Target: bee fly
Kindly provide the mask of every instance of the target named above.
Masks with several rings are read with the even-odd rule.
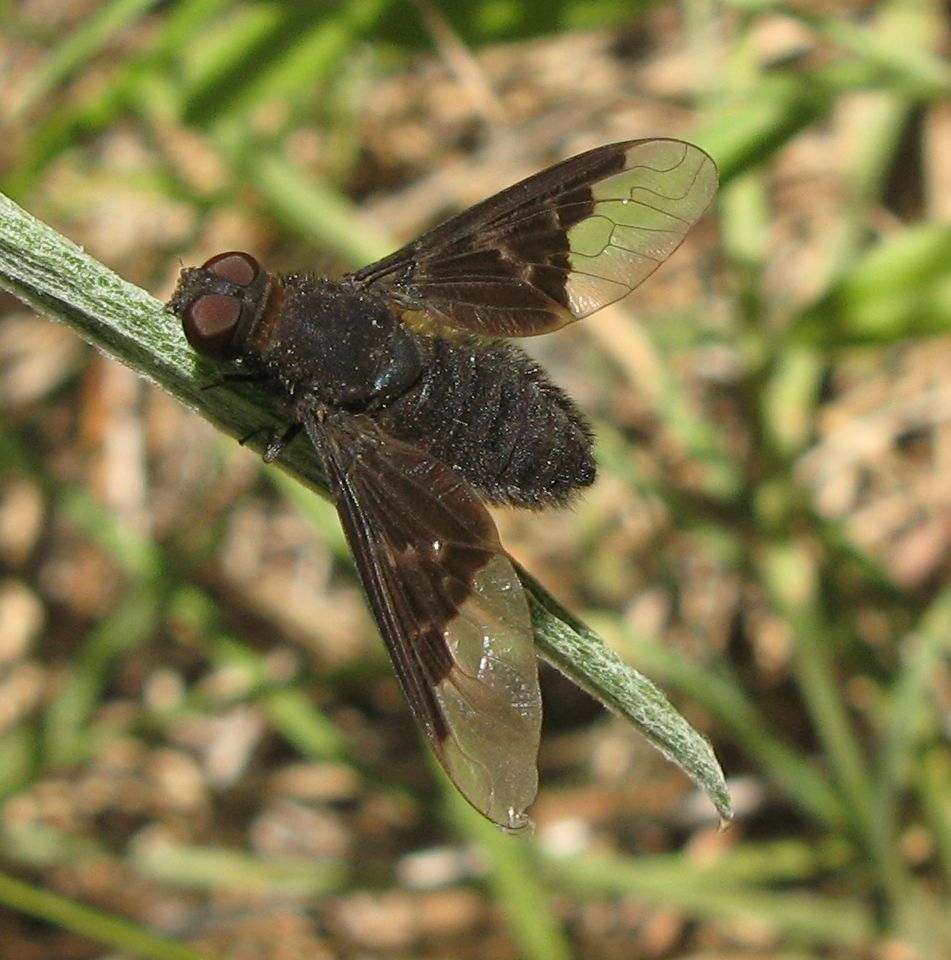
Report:
[[[169,308],[181,319],[186,337],[197,353],[217,361],[242,361],[244,371],[279,384],[293,425],[265,454],[270,461],[302,429],[319,453],[366,595],[413,713],[450,778],[470,804],[495,823],[511,828],[523,826],[536,792],[541,705],[528,602],[484,502],[534,508],[562,505],[595,478],[591,428],[572,402],[522,350],[502,338],[546,334],[626,296],[670,256],[709,205],[717,186],[716,166],[703,150],[675,139],[650,139],[601,146],[548,168],[461,213],[380,261],[336,281],[305,274],[271,275],[248,253],[227,251],[182,272]]]

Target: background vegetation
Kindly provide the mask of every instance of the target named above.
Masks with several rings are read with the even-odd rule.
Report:
[[[247,248],[276,269],[343,270],[373,258],[447,214],[558,158],[611,139],[682,135],[714,154],[724,183],[717,212],[632,300],[531,347],[596,422],[601,482],[567,515],[499,513],[503,540],[525,567],[666,690],[714,746],[731,779],[738,819],[727,832],[681,774],[552,670],[543,671],[546,718],[535,838],[509,839],[486,825],[434,779],[359,593],[333,511],[152,387],[9,297],[0,320],[0,934],[4,958],[384,958],[946,957],[951,951],[951,600],[947,577],[951,552],[951,339],[951,89],[946,12],[940,2],[530,2],[476,0],[444,6],[383,0],[317,3],[114,0],[106,3],[35,0],[2,7],[0,188],[128,279],[166,298],[179,268],[225,248]]]

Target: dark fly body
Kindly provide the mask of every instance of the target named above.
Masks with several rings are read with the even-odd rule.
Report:
[[[442,765],[466,799],[492,821],[511,828],[523,825],[536,791],[541,705],[527,600],[484,502],[539,508],[562,504],[595,479],[591,431],[575,405],[521,349],[502,338],[548,333],[625,296],[673,252],[709,205],[718,184],[715,164],[702,150],[679,140],[627,141],[598,148],[544,170],[449,220],[387,258],[336,281],[308,275],[270,275],[249,253],[226,252],[182,273],[169,307],[181,319],[188,341],[202,356],[236,362],[280,384],[293,425],[304,431],[319,453],[368,599],[410,705]]]

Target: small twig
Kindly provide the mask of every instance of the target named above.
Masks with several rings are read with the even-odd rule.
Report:
[[[248,445],[261,452],[273,428],[286,426],[286,419],[276,398],[248,384],[226,383],[212,390],[203,387],[220,377],[220,371],[196,357],[186,343],[179,322],[150,294],[127,282],[66,239],[0,194],[0,284],[45,316],[71,325],[84,339],[157,384],[232,436],[249,438]],[[653,684],[623,661],[597,634],[563,610],[529,574],[518,569],[532,607],[538,653],[614,711],[628,720],[708,793],[723,819],[732,816],[730,800],[721,769],[707,741],[693,730]],[[297,480],[327,497],[327,488],[319,458],[311,446],[298,441],[284,452],[278,465]]]

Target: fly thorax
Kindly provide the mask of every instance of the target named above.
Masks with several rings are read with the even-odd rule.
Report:
[[[307,276],[291,275],[283,279],[283,299],[280,314],[274,317],[256,346],[261,358],[297,397],[308,393],[321,403],[356,411],[382,407],[407,391],[418,380],[421,370],[421,360],[413,338],[380,297],[342,282]]]

